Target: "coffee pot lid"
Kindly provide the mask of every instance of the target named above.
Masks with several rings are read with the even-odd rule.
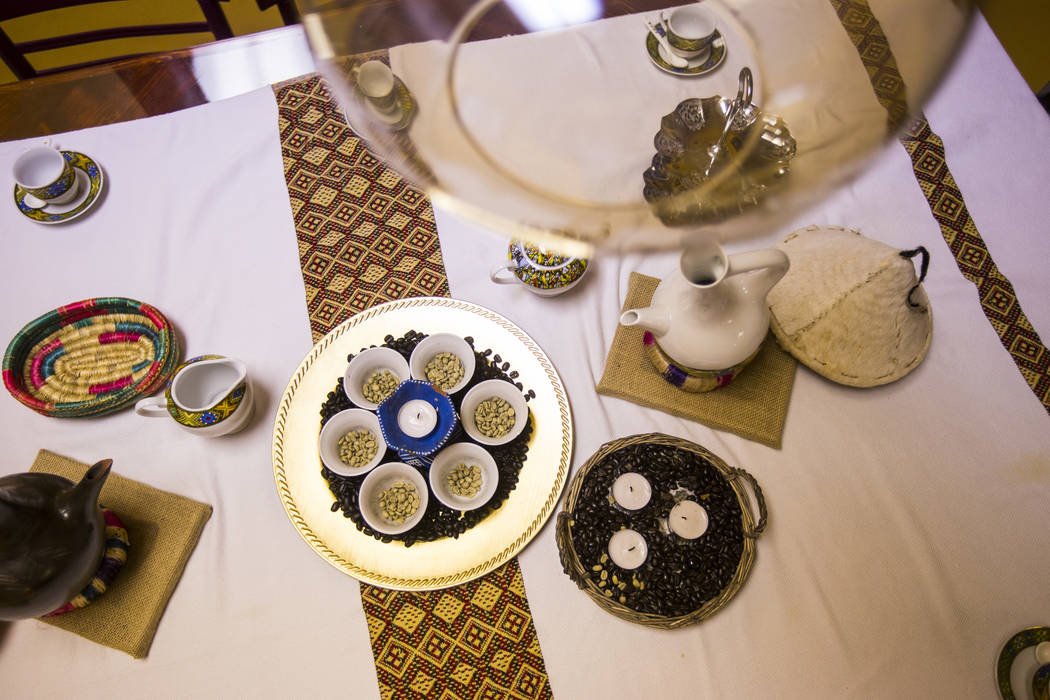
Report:
[[[777,245],[790,259],[790,270],[768,295],[772,329],[781,346],[809,368],[832,381],[855,387],[872,387],[893,382],[911,372],[924,359],[932,336],[932,314],[929,300],[921,284],[929,262],[926,248],[902,251],[864,236],[859,232],[835,226],[810,226],[792,233]],[[912,257],[921,255],[921,273],[917,277]]]

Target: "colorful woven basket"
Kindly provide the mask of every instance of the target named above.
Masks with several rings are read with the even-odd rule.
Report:
[[[181,348],[171,323],[154,307],[128,298],[110,297],[85,300],[57,308],[30,322],[18,332],[5,351],[2,368],[4,383],[10,393],[23,404],[44,415],[58,417],[82,417],[106,415],[126,407],[142,396],[154,393],[169,379],[179,362]]]

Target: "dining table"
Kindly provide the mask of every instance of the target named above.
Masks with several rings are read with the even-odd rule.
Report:
[[[795,366],[781,434],[765,442],[598,392],[633,272],[662,278],[678,265],[675,251],[596,251],[582,283],[564,295],[544,297],[518,285],[494,285],[488,271],[507,261],[508,237],[430,198],[360,140],[316,68],[300,26],[0,87],[0,169],[10,189],[12,163],[25,149],[44,142],[91,156],[104,174],[103,190],[89,212],[49,226],[26,217],[9,195],[0,210],[0,337],[10,343],[31,320],[76,301],[121,297],[149,304],[171,321],[184,359],[215,353],[243,361],[250,379],[254,414],[243,431],[212,439],[131,409],[73,419],[36,412],[5,392],[0,397],[1,476],[28,471],[43,450],[85,465],[111,458],[113,474],[210,507],[179,565],[165,572],[165,592],[147,632],[134,651],[91,639],[39,618],[0,623],[0,695],[12,698],[78,697],[629,698],[990,698],[1002,691],[999,651],[1019,630],[1050,626],[1050,353],[1041,338],[1050,338],[1050,120],[978,12],[950,69],[919,117],[881,148],[864,172],[773,229],[725,245],[729,253],[768,247],[807,227],[844,227],[902,250],[924,246],[931,260],[923,284],[932,314],[932,339],[923,363],[898,381],[873,388],[851,388]],[[385,303],[415,299],[453,299],[520,330],[550,363],[549,379],[532,386],[541,402],[563,390],[567,422],[536,420],[536,440],[561,432],[567,448],[549,464],[523,464],[521,489],[531,484],[529,469],[558,472],[557,493],[527,537],[494,567],[448,586],[408,592],[357,576],[307,532],[282,481],[285,456],[278,448],[291,389],[331,332]],[[651,432],[690,441],[755,477],[768,515],[748,577],[726,606],[698,624],[664,630],[636,624],[602,610],[565,573],[555,530],[567,483],[609,441]],[[830,0],[822,42],[848,56],[860,81],[888,69],[909,80],[918,56],[858,53],[856,11],[879,12],[879,1]],[[724,95],[737,81],[735,66],[682,85],[683,92]],[[390,66],[410,85],[427,52],[412,46],[390,48]],[[645,33],[640,17],[601,19],[590,31]],[[1029,697],[1033,660],[1005,669],[1020,697]],[[128,564],[150,553],[134,546],[154,536],[129,526]],[[681,80],[658,72],[639,49],[639,69],[660,80]],[[907,28],[886,26],[889,45]],[[102,599],[126,585],[119,574]],[[874,77],[870,105],[882,105]],[[482,42],[496,50],[513,36]],[[654,121],[674,104],[654,106]]]

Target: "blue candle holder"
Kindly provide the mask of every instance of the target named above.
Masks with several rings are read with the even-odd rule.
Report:
[[[377,410],[382,435],[388,446],[396,451],[403,462],[421,468],[429,468],[434,454],[458,433],[459,420],[450,397],[428,382],[420,380],[408,380],[401,383],[379,406]]]

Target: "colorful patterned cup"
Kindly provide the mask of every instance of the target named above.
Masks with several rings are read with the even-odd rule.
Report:
[[[380,112],[388,113],[397,109],[396,81],[393,73],[387,65],[377,60],[364,62],[357,70],[357,87],[361,92]]]
[[[497,284],[521,284],[531,291],[542,296],[552,296],[566,292],[580,282],[587,270],[589,263],[588,259],[563,256],[531,243],[512,240],[508,248],[508,256],[509,264],[497,266],[490,273],[490,279]]]
[[[201,436],[212,437],[234,433],[246,425],[253,409],[251,390],[244,363],[238,360],[217,355],[205,355],[190,359],[177,368],[163,395],[143,399],[135,405],[136,414],[151,417],[171,416],[181,427]]]
[[[687,6],[674,10],[667,21],[667,39],[674,53],[684,58],[693,58],[701,55],[709,50],[715,35],[716,27],[713,14],[704,8],[696,6]]]
[[[77,194],[75,170],[65,156],[58,150],[45,141],[45,145],[32,147],[23,153],[15,162],[12,169],[15,182],[30,195],[48,204],[62,204],[72,200]]]

